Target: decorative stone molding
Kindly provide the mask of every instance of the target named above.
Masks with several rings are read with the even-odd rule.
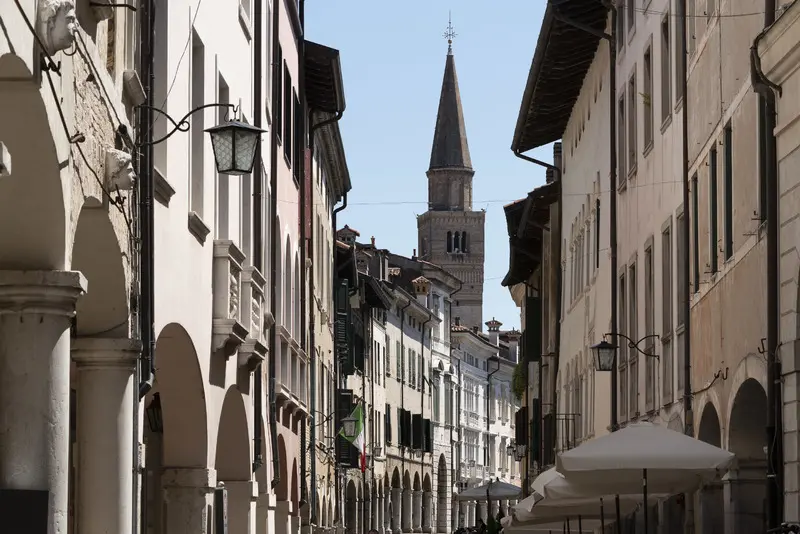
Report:
[[[205,224],[199,214],[191,210],[188,215],[188,226],[189,230],[201,244],[205,243],[206,239],[210,232],[210,228]]]
[[[248,334],[248,330],[241,322],[242,272],[242,263],[246,257],[231,240],[214,240],[212,277],[213,295],[212,347],[214,351],[220,351],[227,357],[231,356],[244,342]]]
[[[78,25],[74,0],[39,0],[37,26],[37,32],[44,45],[47,53],[52,54],[71,48],[75,40],[75,33],[78,29]]]
[[[72,341],[71,352],[72,359],[76,362],[79,368],[126,368],[135,369],[136,363],[141,353],[142,347],[141,341],[127,338],[98,338],[78,337]]]
[[[138,177],[135,172],[132,163],[132,155],[123,151],[111,148],[106,148],[105,153],[105,174],[106,186],[110,189],[128,190],[132,189]]]
[[[86,292],[87,282],[82,273],[75,271],[0,271],[0,315],[7,314],[29,314],[56,315],[68,317],[74,317],[76,300]]]
[[[176,191],[175,190],[163,175],[160,170],[154,167],[154,171],[153,176],[154,180],[154,198],[163,205],[168,207],[171,199],[174,195]],[[190,230],[192,223],[190,218]]]

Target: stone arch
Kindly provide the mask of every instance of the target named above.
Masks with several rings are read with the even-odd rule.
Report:
[[[703,487],[699,494],[700,510],[700,518],[702,525],[702,532],[713,532],[724,525],[724,489],[721,482],[714,482]],[[722,440],[722,433],[718,413],[713,403],[709,400],[702,409],[698,427],[698,439],[721,448]]]
[[[448,519],[447,507],[449,499],[449,486],[446,456],[442,453],[439,457],[437,469],[437,498],[438,504],[437,527],[437,531],[447,531]]]
[[[0,180],[0,270],[67,270],[67,196],[64,189],[71,186],[70,180],[64,180],[62,184],[60,160],[68,158],[66,152],[59,157],[57,146],[66,143],[64,131],[51,131],[47,108],[51,103],[45,104],[39,86],[24,60],[13,54],[0,55],[0,80],[11,80],[0,83],[0,137],[12,158],[11,175]]]
[[[285,441],[283,435],[278,435],[278,449],[280,469],[280,475],[276,490],[276,499],[279,501],[289,501],[289,495],[288,464]]]
[[[305,271],[305,267],[300,264],[300,258],[298,253],[295,253],[294,268],[293,300],[295,304],[294,307],[294,315],[292,321],[293,327],[292,334],[295,339],[298,339],[305,334],[300,332],[301,316],[300,296],[301,286],[301,278]]]
[[[252,495],[250,437],[247,413],[243,396],[236,386],[232,386],[227,390],[223,403],[220,417],[215,458],[215,466],[218,482],[224,483],[228,489],[228,521],[231,532],[246,532],[250,521]]]
[[[357,509],[357,491],[355,482],[351,479],[347,484],[346,489],[345,501],[346,511],[345,518],[346,516],[346,527],[348,531],[356,532],[356,528],[358,516]]]
[[[415,491],[419,491],[423,488],[421,488],[421,484],[419,472],[415,472],[414,474],[413,485],[413,490]]]
[[[392,475],[391,483],[391,487],[394,488],[401,488],[401,481],[399,473],[399,470],[396,466],[395,468]]]
[[[226,393],[223,403],[220,417],[215,460],[215,468],[217,472],[217,479],[221,481],[246,481],[251,479],[251,468],[250,435],[246,408],[243,396],[236,386],[231,386]]]
[[[71,257],[71,268],[82,272],[86,278],[88,290],[85,296],[77,301],[76,327],[78,336],[129,337],[129,316],[128,293],[124,261],[129,255],[123,254],[108,212],[102,205],[95,207],[84,206],[79,215]]]
[[[695,396],[695,413],[700,414],[701,417],[708,405],[711,405],[717,417],[720,429],[721,441],[720,447],[727,448],[727,437],[725,431],[725,422],[721,415],[724,411],[718,388],[712,387]],[[695,431],[699,433],[699,427],[697,424]],[[698,433],[698,439],[701,439]],[[697,419],[698,423],[701,420]]]
[[[723,428],[726,428],[730,433],[730,424],[734,403],[733,399],[746,380],[753,378],[761,384],[763,390],[766,391],[766,362],[764,358],[751,352],[740,361],[732,375],[728,381],[729,392],[727,402],[727,411],[724,416],[720,411],[721,418],[723,421]],[[731,446],[727,442],[729,451]]]
[[[164,427],[163,450],[163,465],[173,467],[206,467],[209,463],[206,396],[204,389],[204,383],[196,351],[190,336],[182,326],[176,323],[170,323],[164,327],[158,335],[155,352],[156,358],[156,387],[159,393]]]
[[[410,474],[408,470],[407,469],[404,473],[403,478],[403,486],[402,486],[404,490],[410,490],[412,486],[411,485],[411,479]]]
[[[299,497],[300,493],[299,488],[299,480],[297,460],[295,457],[292,464],[291,474],[292,478],[291,483],[291,499],[292,505],[293,515],[299,515]]]
[[[756,532],[764,526],[762,518],[766,495],[766,489],[762,479],[766,465],[764,419],[766,412],[767,402],[765,389],[756,378],[747,378],[737,390],[732,390],[733,400],[730,404],[730,416],[728,425],[728,449],[736,455],[736,468],[728,473],[728,483],[730,491],[730,501],[731,511],[724,515],[736,525],[735,532]]]
[[[265,494],[270,492],[270,487],[271,475],[270,471],[272,455],[270,449],[271,444],[266,435],[267,421],[266,422],[262,416],[261,431],[261,465],[255,470],[255,478],[258,484],[259,494]]]
[[[292,258],[291,239],[287,234],[285,242],[284,249],[283,298],[283,309],[282,313],[283,319],[282,325],[291,333],[292,329],[292,297],[293,293],[292,289],[293,283]]]

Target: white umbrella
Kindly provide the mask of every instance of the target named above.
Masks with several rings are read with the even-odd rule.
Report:
[[[648,500],[648,491],[666,494],[675,494],[694,490],[704,482],[716,479],[726,472],[735,456],[730,452],[661,426],[648,423],[634,423],[618,431],[589,441],[571,450],[558,454],[556,464],[557,470],[580,486],[591,487],[593,491],[604,494],[629,494],[641,487],[644,501]],[[644,507],[645,531],[648,527],[648,507]]]
[[[725,473],[735,456],[730,452],[661,426],[648,423],[634,423],[616,432],[590,440],[575,448],[557,455],[556,469],[570,480],[580,486],[590,486],[597,491],[607,494],[627,494],[638,491],[642,486],[643,471],[646,470],[648,489],[654,493],[675,494],[694,490],[704,482],[716,479]],[[558,488],[548,486],[552,497],[558,497]],[[569,494],[560,496],[569,498]]]
[[[487,489],[488,487],[490,499],[516,499],[521,495],[522,491],[520,487],[504,482],[498,480],[476,487],[462,491],[458,496],[458,500],[471,501],[487,499]]]

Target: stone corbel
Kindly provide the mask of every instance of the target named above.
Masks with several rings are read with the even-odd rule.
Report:
[[[47,53],[51,55],[63,50],[71,48],[75,40],[75,33],[78,29],[78,25],[74,0],[39,0],[37,23],[37,33],[43,44]]]
[[[109,189],[113,190],[117,189],[122,190],[131,190],[136,182],[137,177],[132,164],[132,155],[123,151],[111,148],[106,148],[105,153],[105,177],[106,185]]]
[[[254,372],[260,363],[265,362],[268,349],[265,345],[255,339],[247,338],[239,348],[238,353],[238,366],[245,369],[249,372]]]
[[[242,263],[246,257],[231,240],[215,240],[214,245],[213,260],[212,347],[215,352],[220,352],[227,358],[234,354],[245,341],[249,331],[241,322]]]

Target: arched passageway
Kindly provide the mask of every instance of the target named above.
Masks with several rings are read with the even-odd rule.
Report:
[[[723,534],[725,525],[724,516],[724,492],[722,480],[708,485],[701,490],[699,496],[700,501],[699,520],[703,534]],[[703,409],[698,428],[698,439],[705,442],[718,447],[722,447],[722,440],[719,416],[713,404],[709,401]]]
[[[408,470],[405,470],[403,477],[402,508],[401,509],[401,526],[404,532],[410,532],[412,528],[412,511],[413,507],[412,498],[412,487],[410,474]]]
[[[346,486],[345,505],[346,510],[345,513],[346,521],[345,525],[348,532],[358,532],[358,510],[357,501],[358,499],[356,485],[354,481],[350,480]]]
[[[421,512],[422,518],[421,520],[423,532],[431,532],[431,522],[434,506],[431,489],[431,482],[430,475],[426,473],[424,476],[422,486],[422,508]]]
[[[402,501],[403,491],[401,484],[401,480],[398,468],[395,467],[392,475],[391,486],[391,499],[390,508],[391,526],[393,531],[398,531],[401,529],[403,509],[403,505]]]
[[[224,484],[228,495],[228,526],[230,534],[251,534],[255,526],[255,516],[251,470],[250,435],[246,409],[243,396],[235,385],[228,389],[223,403],[218,431],[215,464],[218,483]]]
[[[289,530],[289,519],[291,504],[289,499],[290,495],[290,485],[288,459],[284,436],[278,435],[278,449],[280,468],[280,473],[276,491],[275,526],[276,534],[288,534]]]
[[[450,497],[446,459],[444,453],[439,457],[437,469],[437,501],[438,505],[437,522],[436,528],[437,532],[449,532],[448,518],[449,514],[448,505]]]
[[[766,493],[764,474],[766,468],[765,435],[766,394],[761,384],[752,377],[742,383],[735,395],[732,406],[728,431],[728,449],[736,455],[736,467],[729,472],[725,490],[725,502],[729,507],[725,514],[726,518],[726,533],[739,534],[766,531],[764,514]]]

